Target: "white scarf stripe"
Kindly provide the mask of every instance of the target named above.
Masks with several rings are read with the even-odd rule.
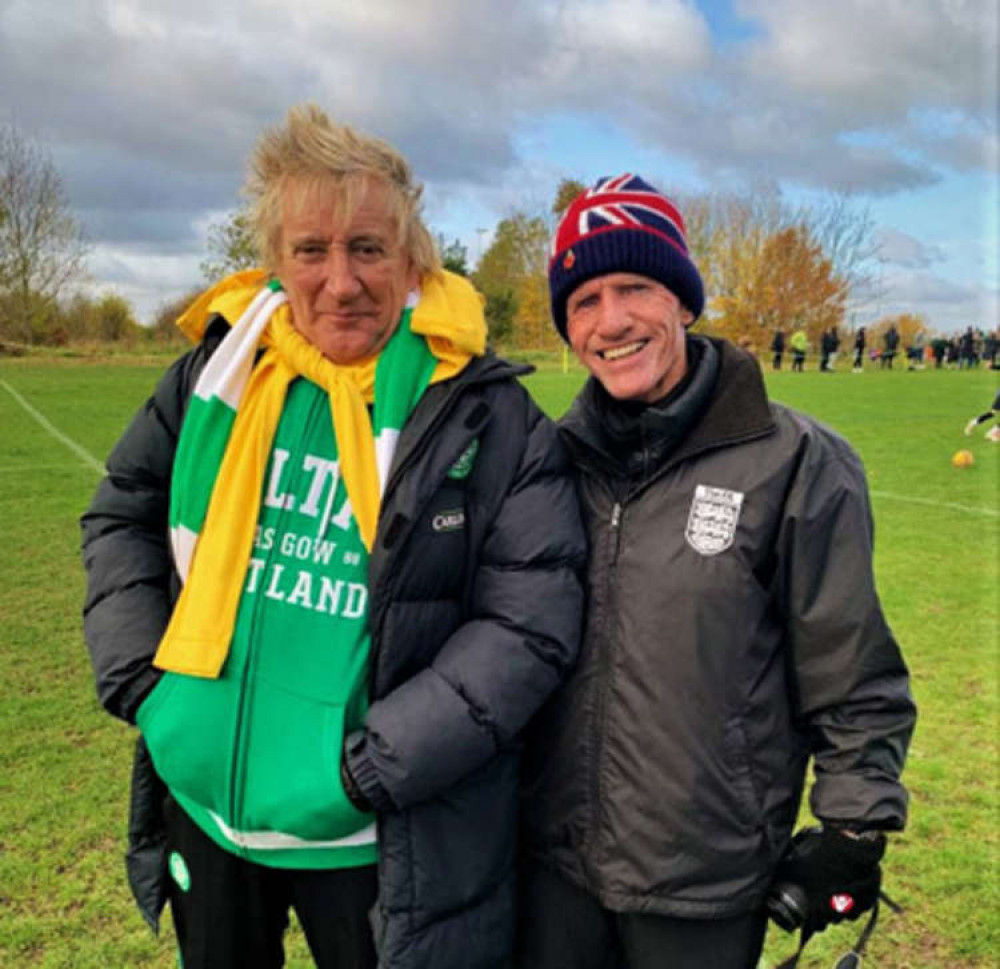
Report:
[[[186,583],[198,538],[198,533],[182,525],[170,528],[170,538],[176,567],[182,583]]]
[[[390,469],[400,434],[400,430],[388,427],[384,427],[375,441],[375,454],[379,480],[380,495],[384,495]]]
[[[261,335],[274,311],[288,299],[283,291],[275,292],[265,288],[254,299],[209,360],[198,379],[194,393],[199,397],[206,400],[216,397],[232,409],[236,410],[255,361],[255,351]]]

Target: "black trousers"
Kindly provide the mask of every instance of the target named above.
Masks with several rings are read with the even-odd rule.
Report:
[[[217,846],[190,819],[172,798],[168,798],[165,811],[168,835],[168,894],[184,969],[276,969],[284,965],[283,935],[288,925],[288,909],[295,910],[318,969],[375,969],[376,959],[368,915],[378,892],[375,866],[322,870],[271,868],[249,862]]]
[[[585,891],[542,867],[532,866],[522,874],[517,953],[515,963],[517,969],[755,969],[763,947],[767,921],[764,911],[730,919],[696,920],[609,911]]]

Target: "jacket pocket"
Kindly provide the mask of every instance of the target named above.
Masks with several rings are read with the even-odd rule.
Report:
[[[746,832],[758,830],[763,824],[762,804],[753,777],[751,756],[742,722],[738,718],[730,721],[726,724],[725,744],[726,756],[732,780],[732,793],[737,819]]]
[[[205,679],[167,672],[138,709],[136,720],[145,740],[157,773],[169,789],[225,816],[237,707],[235,686],[224,679]]]
[[[414,806],[408,810],[412,854],[409,884],[414,898],[420,899],[420,911],[413,915],[418,923],[428,923],[449,913],[483,904],[513,878],[515,862],[519,750],[504,750],[477,770],[437,796]]]
[[[340,782],[340,771],[346,706],[313,700],[284,690],[271,683],[258,681],[255,691],[253,714],[247,728],[241,823],[250,831],[279,831],[309,841],[332,841],[354,834],[372,823],[373,815],[360,812],[349,801]]]

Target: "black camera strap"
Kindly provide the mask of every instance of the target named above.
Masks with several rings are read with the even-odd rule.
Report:
[[[834,969],[859,969],[863,951],[875,929],[878,919],[880,901],[884,901],[892,911],[902,915],[903,909],[884,893],[880,891],[879,896],[871,910],[871,914],[854,947],[845,954],[835,965]],[[802,930],[798,949],[791,957],[780,964],[776,969],[793,969],[797,966],[803,950],[814,934],[812,930]]]

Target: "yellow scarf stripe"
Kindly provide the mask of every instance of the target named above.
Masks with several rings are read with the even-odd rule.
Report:
[[[212,494],[207,515],[188,576],[154,660],[156,666],[179,673],[210,678],[218,677],[226,658],[253,543],[254,527],[273,437],[283,406],[290,372],[280,373],[280,360],[269,351],[254,370],[244,394]]]

